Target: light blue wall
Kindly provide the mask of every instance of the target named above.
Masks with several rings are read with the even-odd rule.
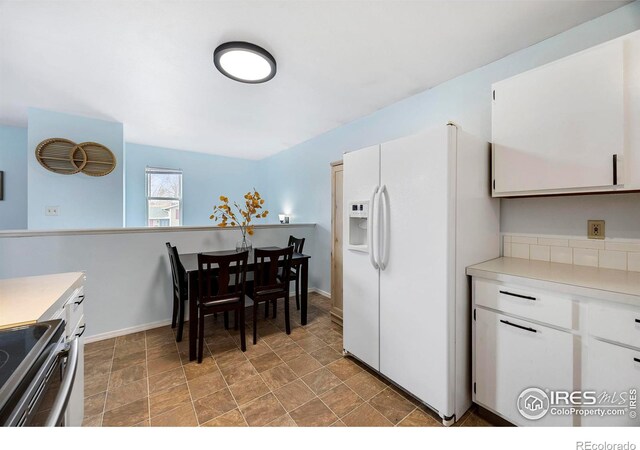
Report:
[[[122,227],[124,206],[124,150],[123,125],[119,123],[31,108],[28,111],[27,175],[28,179],[28,229],[66,229]],[[35,158],[35,149],[41,141],[55,137],[66,138],[78,143],[91,141],[104,145],[114,153],[118,164],[114,171],[104,177],[92,177],[81,173],[72,175],[60,175],[44,169]],[[59,216],[45,216],[45,206],[59,206]]]
[[[24,229],[27,225],[27,157],[26,153],[27,141],[27,128],[0,126],[0,171],[4,171],[4,200],[0,202],[0,229]]]
[[[129,143],[125,143],[126,159],[118,156],[119,177],[124,176],[124,188],[120,177],[117,186],[110,182],[106,188],[101,182],[108,179],[113,173],[102,179],[82,175],[66,176],[49,173],[40,166],[33,155],[36,146],[43,138],[55,136],[73,139],[71,135],[78,136],[77,142],[91,139],[104,144],[105,139],[96,135],[93,120],[38,110],[39,117],[47,121],[47,127],[31,121],[41,133],[32,130],[34,144],[28,144],[28,129],[0,125],[0,170],[5,171],[5,201],[0,202],[0,230],[27,228],[30,209],[32,229],[93,228],[121,227],[123,219],[122,202],[111,208],[112,214],[107,217],[103,212],[112,195],[117,199],[122,198],[118,191],[124,189],[124,210],[125,226],[132,227],[146,226],[145,181],[145,167],[149,166],[184,169],[183,193],[184,209],[184,226],[212,225],[209,216],[213,205],[222,194],[233,200],[242,201],[242,196],[254,187],[264,195],[266,182],[260,161],[249,160]],[[60,121],[67,124],[69,120],[78,128],[87,127],[87,134],[83,137],[71,130],[62,132],[56,131]],[[33,186],[32,197],[41,196],[46,191],[46,199],[35,198],[36,205],[28,209],[28,178]],[[60,206],[61,215],[57,217],[46,217],[43,210],[46,205]],[[95,193],[92,189],[99,185],[109,198],[94,202]],[[87,193],[73,196],[75,200],[70,205],[67,201],[69,189],[83,189],[78,191]],[[83,216],[78,219],[71,216],[77,212]],[[268,218],[255,223],[269,223]],[[88,189],[92,190],[93,197],[88,194]],[[70,181],[75,182],[74,186],[68,186]],[[28,159],[34,163],[28,167]],[[115,123],[116,129],[122,125]],[[99,211],[93,210],[100,205]]]
[[[127,153],[126,182],[126,227],[146,227],[146,192],[145,170],[146,166],[179,169],[183,169],[183,215],[184,225],[191,226],[214,225],[209,218],[214,204],[219,202],[219,196],[224,195],[240,203],[243,199],[243,195],[255,187],[259,192],[264,186],[263,178],[259,169],[260,165],[259,161],[211,155],[207,154],[127,143],[126,148]]]
[[[469,132],[488,140],[491,135],[491,84],[530,69],[633,31],[640,29],[640,2],[634,2],[608,14],[431,89],[391,105],[371,114],[269,158],[266,163],[269,182],[268,194],[272,209],[290,210],[297,222],[317,222],[314,257],[314,279],[310,284],[326,291],[330,291],[330,162],[341,159],[342,153],[416,132],[452,120]],[[555,199],[538,199],[544,207],[529,211],[525,204],[529,199],[501,201],[502,231],[517,232],[532,223],[545,223],[545,232],[584,234],[584,224],[581,217],[567,217],[564,203]],[[631,213],[640,207],[638,196],[628,196],[616,203],[617,207],[603,212],[600,218],[615,217],[620,230],[606,230],[623,237],[626,229],[637,229],[636,214]],[[587,198],[582,202],[596,205],[594,213],[598,213],[598,201]],[[576,229],[568,230],[560,227],[560,223],[573,223]]]
[[[267,222],[275,223],[279,212],[291,213],[293,222],[317,222],[314,250],[310,284],[326,291],[330,289],[330,162],[341,158],[343,152],[391,139],[453,120],[467,131],[489,140],[491,117],[490,85],[494,82],[633,31],[640,29],[640,2],[635,2],[538,44],[404,100],[259,162],[131,144],[127,144],[126,183],[126,226],[144,226],[145,216],[144,191],[144,169],[145,165],[175,167],[184,169],[185,225],[207,225],[209,211],[216,198],[222,193],[237,199],[253,185],[262,192],[272,213]],[[555,198],[535,200],[535,209],[531,199],[502,200],[502,232],[542,232],[553,234],[582,234],[587,213],[598,218],[613,219],[607,228],[608,234],[618,237],[636,237],[632,232],[637,229],[637,217],[633,212],[639,209],[640,195],[622,196],[614,202],[601,201],[601,197],[580,197],[580,209],[567,209],[566,200]],[[90,206],[82,200],[83,210],[93,212],[67,224],[68,202],[67,194],[76,196],[80,186],[68,186],[58,190],[60,178],[41,169],[33,156],[35,145],[55,131],[55,124],[61,124],[72,140],[73,133],[91,130],[92,120],[56,114],[32,136],[30,129],[27,153],[29,164],[29,226],[35,228],[65,228],[121,226],[122,213],[105,217],[103,205],[93,199]],[[61,205],[61,216],[45,222],[44,205]],[[5,132],[0,134],[3,156],[12,139]],[[122,180],[117,188],[99,190],[121,196]],[[18,217],[23,213],[17,205],[9,214]],[[101,138],[93,136],[74,139],[84,140]],[[115,217],[119,217],[119,224],[110,224]],[[85,221],[89,216],[96,220],[90,224]],[[89,177],[77,178],[79,185]],[[0,228],[5,223],[0,217]],[[36,189],[31,189],[32,179]],[[37,168],[38,176],[32,176]]]

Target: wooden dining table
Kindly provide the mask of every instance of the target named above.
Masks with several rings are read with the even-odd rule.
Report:
[[[196,348],[198,332],[198,314],[197,301],[199,293],[198,280],[198,266],[197,257],[198,253],[187,253],[178,255],[182,264],[187,274],[189,298],[188,302],[189,306],[189,361],[196,360]],[[307,322],[308,288],[308,263],[311,256],[294,252],[292,257],[291,266],[300,271],[301,309],[301,324],[306,326]],[[247,262],[247,272],[253,272],[255,265],[253,250],[251,250]],[[236,249],[207,252],[203,252],[203,254],[212,255],[227,255],[236,253]],[[272,250],[280,247],[260,247],[263,249]]]

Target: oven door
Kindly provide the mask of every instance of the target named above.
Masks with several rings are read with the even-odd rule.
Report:
[[[17,426],[64,426],[65,413],[73,387],[78,365],[79,339],[73,339],[69,345],[60,344],[54,357],[50,360],[50,364],[44,365],[34,380],[25,399],[29,401],[22,407],[26,406],[21,421]]]

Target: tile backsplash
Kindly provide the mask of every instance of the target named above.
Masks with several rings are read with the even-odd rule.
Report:
[[[570,236],[542,236],[504,233],[503,238],[503,256],[588,266],[640,272],[640,240],[622,239],[615,239],[595,240]]]

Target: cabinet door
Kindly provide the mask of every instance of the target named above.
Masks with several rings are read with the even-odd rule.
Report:
[[[636,398],[640,387],[640,351],[604,342],[592,338],[588,340],[587,358],[584,379],[584,390],[594,390],[597,396],[604,392],[610,395],[617,393],[627,392],[631,389],[636,389]],[[628,410],[623,416],[609,416],[605,417],[595,416],[587,416],[582,419],[582,426],[640,426],[640,421],[637,416],[640,407],[636,402],[635,409],[636,418],[630,417]]]
[[[518,319],[477,308],[476,312],[474,361],[475,400],[480,404],[496,412],[515,424],[523,426],[572,426],[573,418],[547,415],[541,419],[533,421],[524,418],[517,409],[518,398],[525,389],[529,388],[573,390],[573,335]]]
[[[624,185],[622,160],[624,155],[624,87],[623,40],[616,40],[524,73],[493,85],[492,126],[494,185],[494,196],[525,195],[561,192],[585,192],[597,190],[611,190],[614,183],[614,154],[618,159],[617,185]]]

